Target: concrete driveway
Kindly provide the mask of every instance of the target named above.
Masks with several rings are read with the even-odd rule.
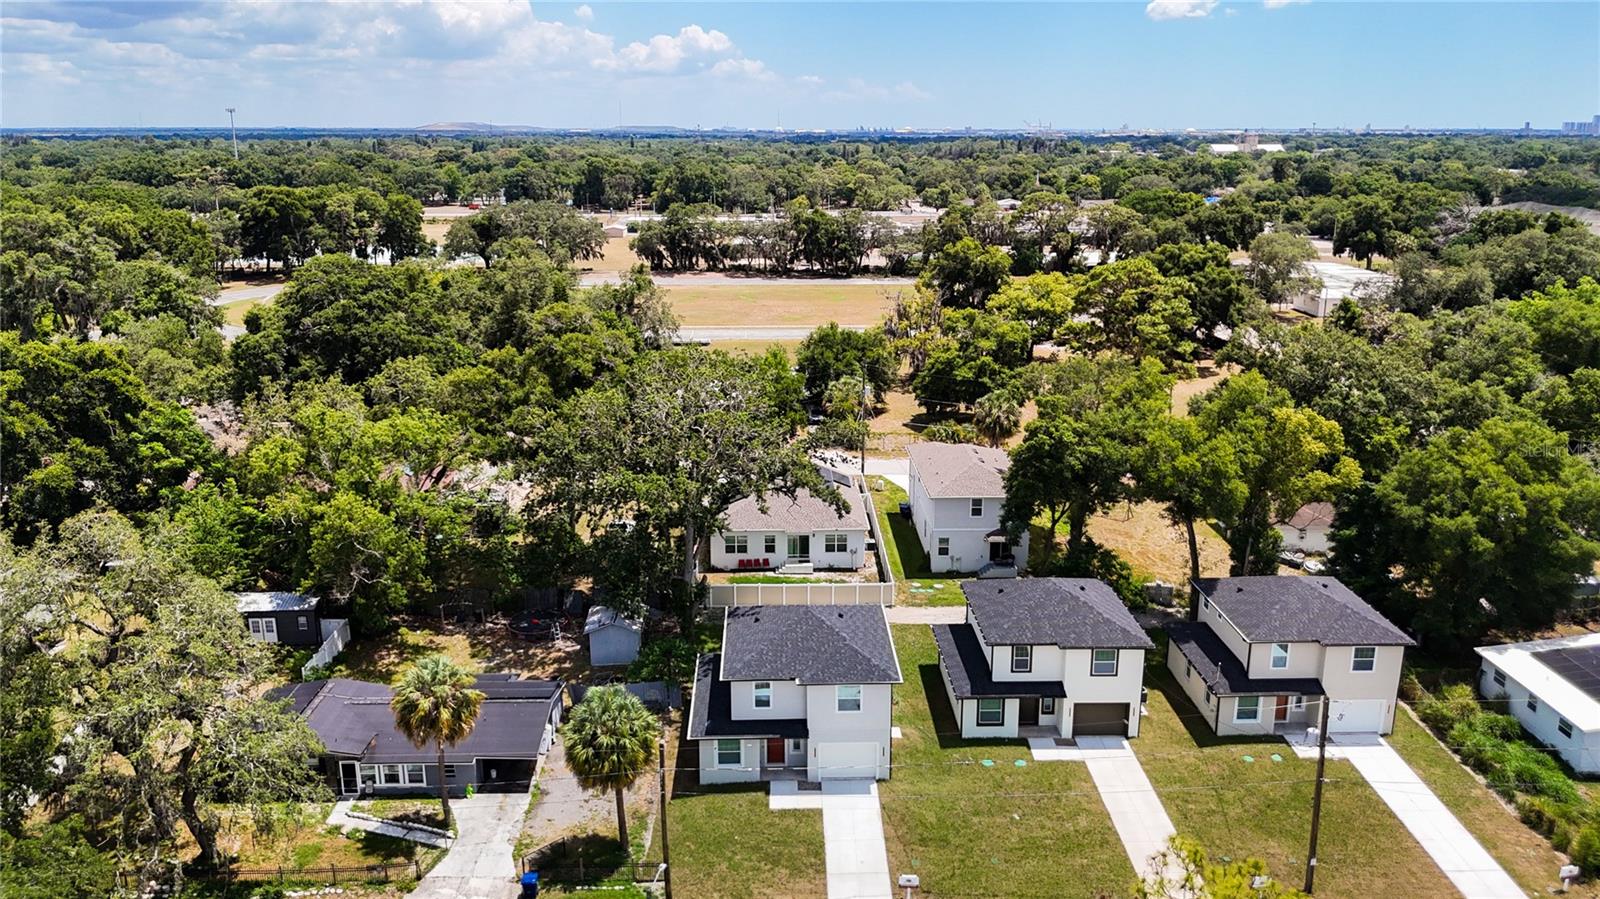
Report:
[[[1527,895],[1392,748],[1380,738],[1354,742],[1330,735],[1330,742],[1341,743],[1336,750],[1330,745],[1329,757],[1342,757],[1351,762],[1466,899],[1524,899]]]
[[[1035,738],[1029,740],[1031,753],[1036,761],[1084,761],[1134,870],[1142,878],[1152,881],[1158,872],[1170,883],[1181,883],[1182,873],[1180,866],[1170,863],[1164,871],[1156,872],[1153,858],[1167,849],[1175,827],[1136,756],[1124,738],[1111,736],[1085,736],[1076,738],[1074,747],[1059,747],[1051,739]]]
[[[829,899],[893,899],[877,784],[867,780],[836,780],[823,782],[820,792],[799,792],[795,782],[773,782],[770,788],[769,807],[773,809],[821,808],[823,815],[827,892]]]
[[[530,801],[530,793],[480,794],[470,799],[452,800],[451,807],[456,818],[458,835],[450,851],[429,874],[425,876],[411,895],[412,899],[512,899],[517,893],[517,864],[513,857],[514,846]]]

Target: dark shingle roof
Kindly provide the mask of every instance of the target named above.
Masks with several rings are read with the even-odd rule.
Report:
[[[691,700],[688,738],[695,739],[726,737],[768,738],[772,737],[805,738],[809,735],[805,719],[756,719],[734,720],[731,713],[731,686],[717,674],[721,666],[721,653],[710,653],[698,657],[696,675]]]
[[[1247,576],[1195,580],[1195,585],[1250,642],[1316,642],[1326,645],[1414,645],[1414,641],[1336,579],[1324,576]]]
[[[948,675],[951,687],[956,698],[1041,696],[1062,697],[1066,696],[1063,682],[1057,681],[995,681],[982,646],[970,624],[932,626],[942,665]]]
[[[340,678],[298,684],[274,691],[273,698],[290,698],[293,709],[304,717],[330,754],[357,758],[369,763],[434,763],[437,759],[435,747],[417,748],[395,728],[393,714],[388,705],[394,692],[386,685]],[[469,763],[478,758],[536,759],[553,706],[561,701],[561,681],[513,681],[490,675],[479,679],[474,686],[486,694],[476,725],[467,738],[444,751],[446,764]]]
[[[1171,641],[1189,662],[1215,695],[1264,695],[1279,694],[1324,695],[1323,687],[1316,678],[1251,678],[1242,664],[1207,624],[1180,622],[1167,625],[1166,630]]]
[[[728,680],[795,680],[802,684],[900,683],[902,677],[883,609],[878,605],[746,606],[729,608],[724,627],[721,678]]]
[[[963,581],[962,590],[985,641],[991,645],[1052,644],[1065,648],[1154,648],[1152,643],[1115,592],[1101,580],[1075,578],[1024,578]]]

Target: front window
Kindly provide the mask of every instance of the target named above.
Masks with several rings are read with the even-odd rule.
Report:
[[[456,765],[452,764],[446,764],[444,767],[444,776],[447,781],[456,779]]]
[[[742,765],[742,745],[739,739],[718,739],[716,743],[716,765],[721,768],[738,767]]]
[[[824,537],[824,551],[830,553],[843,553],[848,551],[848,543],[847,536],[843,534],[826,534]]]
[[[771,682],[756,682],[753,687],[754,697],[753,703],[755,708],[760,709],[768,709],[772,707]]]
[[[748,537],[744,535],[724,535],[724,541],[725,553],[731,555],[743,555],[748,553]]]
[[[950,539],[946,537],[937,538],[936,551],[937,555],[941,557],[948,557],[950,554]]]
[[[775,535],[768,534],[763,538],[763,550],[764,554],[771,556],[776,554],[777,539]]]
[[[1370,672],[1375,670],[1376,647],[1355,647],[1353,651],[1351,672]]]
[[[1288,667],[1289,659],[1289,644],[1285,643],[1274,643],[1271,650],[1270,665],[1271,669],[1284,669]]]
[[[973,498],[970,502],[970,513],[971,517],[981,517],[984,512],[984,500],[981,498]]]
[[[1091,671],[1091,676],[1116,676],[1118,668],[1118,651],[1114,649],[1095,649],[1092,656]]]
[[[841,712],[860,712],[862,708],[862,687],[858,685],[838,685],[836,689],[836,711]]]
[[[425,785],[426,781],[425,779],[424,766],[420,764],[407,764],[405,771],[405,779],[407,784],[420,785]]]
[[[379,783],[379,769],[377,765],[362,764],[359,768],[360,775],[360,781],[363,786],[373,786]]]
[[[1260,697],[1251,696],[1249,697],[1239,697],[1237,701],[1234,718],[1235,723],[1255,722],[1259,720],[1260,710]]]
[[[1011,672],[1016,673],[1022,673],[1031,672],[1032,666],[1031,646],[1025,645],[1012,646],[1011,655]]]
[[[1056,711],[1056,701],[1054,697],[1041,697],[1040,713],[1046,715],[1053,715]]]
[[[385,785],[397,785],[402,784],[402,770],[400,765],[391,764],[381,765],[382,775],[382,783]]]
[[[981,726],[999,726],[1004,724],[1004,699],[978,699],[977,724]]]

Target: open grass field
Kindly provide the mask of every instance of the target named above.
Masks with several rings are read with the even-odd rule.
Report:
[[[879,786],[891,873],[917,873],[922,880],[918,897],[1077,897],[1130,895],[1135,876],[1086,767],[1076,762],[1034,763],[1024,741],[964,741],[959,738],[938,671],[937,652],[928,626],[903,625],[892,628],[905,683],[895,689],[894,722],[905,736],[893,743],[893,777]]]
[[[770,811],[765,785],[693,786],[694,775],[680,772],[682,780],[691,784],[686,791],[675,793],[668,806],[673,868],[673,884],[675,895],[729,899],[782,899],[826,895],[826,884],[821,809]]]
[[[249,311],[264,302],[270,303],[270,300],[252,299],[247,299],[227,304],[221,306],[225,322],[232,325],[243,326],[245,317]]]
[[[628,246],[631,237],[609,237],[606,242],[600,258],[580,261],[576,267],[597,272],[625,272],[643,261]]]
[[[898,285],[880,285],[869,282],[820,280],[815,282],[778,284],[680,284],[663,282],[674,312],[685,326],[747,326],[752,327],[821,325],[831,321],[844,325],[875,325],[891,310],[895,293],[908,288]]]
[[[774,345],[784,348],[792,363],[801,340],[734,340],[722,341],[718,340],[710,343],[708,348],[729,353],[735,355],[758,356],[767,352]]]
[[[885,478],[875,476],[867,478],[885,544],[882,548],[896,582],[896,604],[918,606],[962,605],[965,601],[959,585],[962,575],[933,574],[930,570],[928,558],[912,523],[898,513],[899,503],[907,500],[906,492]]]
[[[1214,857],[1261,857],[1273,877],[1295,886],[1302,881],[1308,845],[1316,762],[1298,759],[1281,739],[1215,737],[1166,669],[1164,648],[1156,650],[1144,679],[1150,695],[1140,737],[1130,742],[1180,834],[1197,839]],[[1453,886],[1356,770],[1345,760],[1328,760],[1315,894],[1320,897],[1363,897],[1404,895],[1411,899],[1457,896]]]
[[[1488,851],[1525,890],[1546,895],[1560,885],[1555,876],[1565,859],[1540,835],[1523,825],[1514,812],[1489,789],[1422,725],[1413,718],[1408,708],[1402,707],[1395,715],[1394,731],[1387,739],[1390,744]],[[1569,895],[1600,896],[1600,884],[1591,883],[1576,887]]]

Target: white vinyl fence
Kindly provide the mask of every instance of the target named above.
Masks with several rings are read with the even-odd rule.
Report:
[[[707,604],[713,608],[752,605],[847,605],[870,604],[889,606],[894,603],[894,587],[892,583],[798,583],[794,584],[709,584]]]
[[[323,642],[318,649],[302,668],[302,680],[307,679],[313,669],[326,666],[339,654],[349,641],[351,635],[348,619],[326,619],[321,622],[321,628],[324,638]]]

